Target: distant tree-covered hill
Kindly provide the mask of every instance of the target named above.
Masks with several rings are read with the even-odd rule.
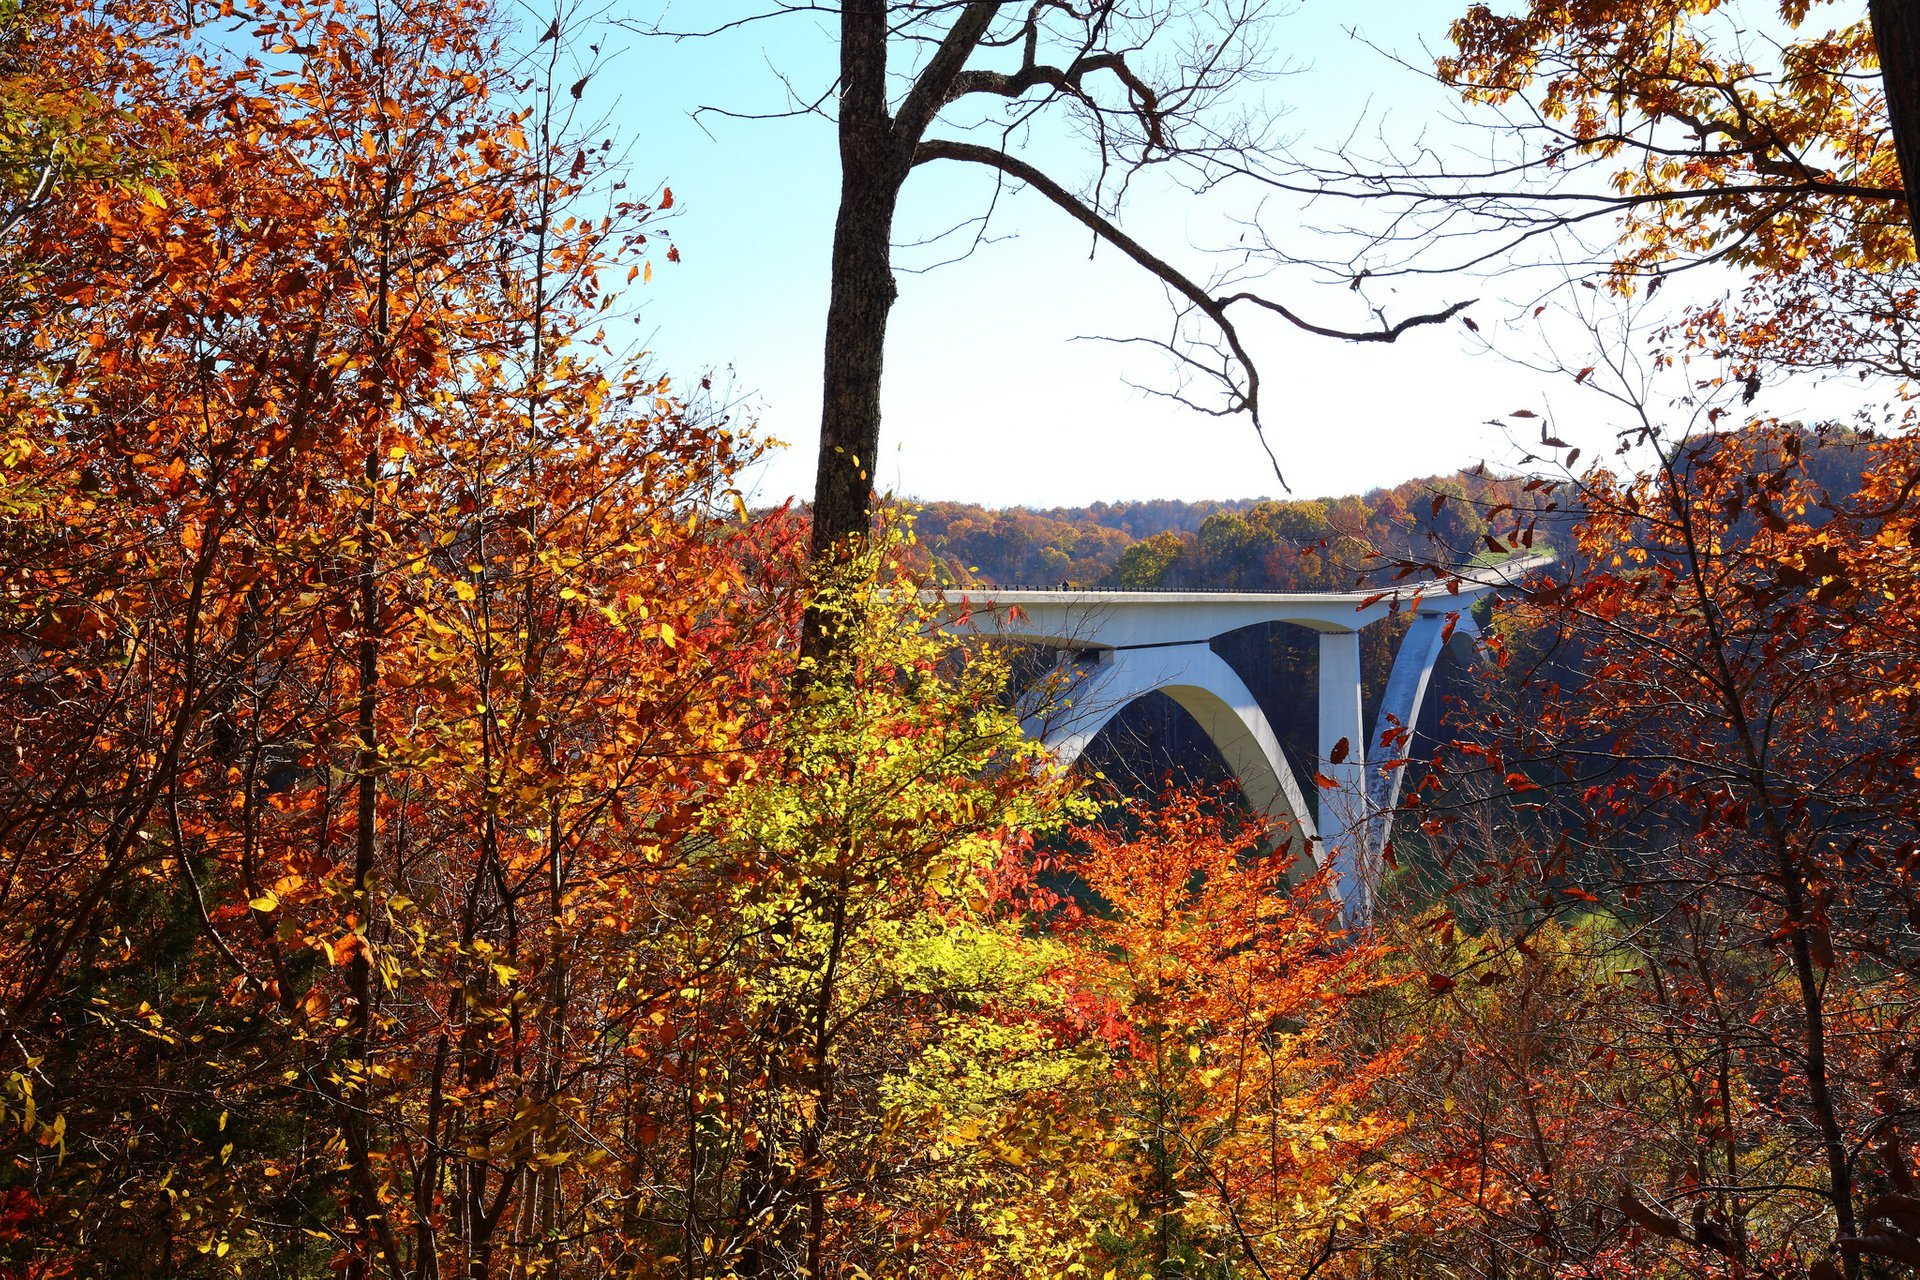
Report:
[[[1307,590],[1348,588],[1381,558],[1457,563],[1484,552],[1491,520],[1529,509],[1525,478],[1465,472],[1410,481],[1393,488],[1331,499],[1260,499],[1189,502],[1169,500],[1041,509],[991,509],[952,501],[910,506],[922,554],[936,575],[967,584],[1100,587]]]

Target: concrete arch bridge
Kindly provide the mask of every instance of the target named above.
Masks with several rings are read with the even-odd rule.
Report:
[[[1480,636],[1471,607],[1551,560],[1536,554],[1451,579],[1405,583],[1385,592],[1298,593],[979,589],[944,596],[948,630],[1053,649],[1064,680],[1027,717],[1028,731],[1043,740],[1065,765],[1073,762],[1122,708],[1152,692],[1167,694],[1199,723],[1255,810],[1282,821],[1319,865],[1335,864],[1335,891],[1348,922],[1362,925],[1370,915],[1378,854],[1388,838],[1405,770],[1404,734],[1416,724],[1438,659],[1447,647],[1471,662]],[[1334,786],[1317,785],[1318,803],[1311,806],[1268,718],[1239,674],[1212,649],[1213,640],[1242,628],[1280,621],[1319,633],[1317,772]],[[1414,615],[1388,677],[1371,734],[1364,727],[1359,633],[1398,611]]]

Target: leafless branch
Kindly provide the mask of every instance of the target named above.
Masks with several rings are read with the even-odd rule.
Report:
[[[1247,291],[1217,297],[1176,267],[1151,251],[1100,212],[1029,162],[1000,150],[950,139],[931,139],[921,143],[915,154],[916,165],[946,159],[987,166],[1028,186],[1157,279],[1215,325],[1244,376],[1244,386],[1229,385],[1230,411],[1246,411],[1260,431],[1260,375],[1227,308],[1244,301],[1279,315],[1298,328],[1321,336],[1357,342],[1393,342],[1411,328],[1441,323],[1461,313],[1472,301],[1457,302],[1439,311],[1390,323],[1384,320],[1376,330],[1345,330],[1308,321],[1278,302]]]

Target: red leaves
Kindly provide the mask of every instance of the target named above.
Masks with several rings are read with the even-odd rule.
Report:
[[[1530,939],[1421,940],[1410,978],[1438,995],[1437,973],[1474,993],[1447,1003],[1472,1029],[1459,1037],[1462,1053],[1539,1054],[1549,1030],[1588,1053],[1538,1056],[1485,1090],[1522,1087],[1543,1135],[1557,1187],[1584,1157],[1598,1187],[1649,1160],[1663,1171],[1634,1184],[1675,1188],[1668,1208],[1621,1200],[1626,1248],[1647,1240],[1692,1258],[1824,1241],[1831,1225],[1786,1236],[1759,1214],[1729,1224],[1719,1206],[1662,1164],[1663,1143],[1699,1141],[1780,1153],[1729,1173],[1730,1185],[1774,1186],[1786,1168],[1826,1168],[1814,1117],[1861,1150],[1880,1120],[1818,1102],[1818,1088],[1909,1099],[1912,1081],[1885,1066],[1875,1048],[1907,1035],[1880,963],[1889,929],[1904,934],[1919,899],[1891,873],[1908,848],[1920,662],[1920,571],[1906,519],[1893,520],[1920,469],[1920,444],[1908,439],[1822,453],[1817,436],[1750,431],[1710,437],[1674,451],[1671,468],[1632,478],[1589,473],[1562,585],[1528,594],[1503,619],[1502,634],[1523,652],[1550,652],[1448,752],[1455,777],[1505,781],[1475,837],[1437,808],[1424,831],[1442,844],[1454,901],[1497,920],[1517,916]],[[1699,1115],[1675,1116],[1649,1098],[1720,1071]],[[1550,776],[1580,798],[1562,826],[1539,793]],[[1557,1094],[1608,1099],[1606,1121],[1557,1109]],[[1832,1221],[1830,1203],[1813,1192],[1795,1199],[1803,1222]],[[1587,1129],[1608,1132],[1614,1144],[1576,1156]],[[1489,1106],[1489,1123],[1514,1123],[1523,1107]],[[1810,1072],[1810,1028],[1831,1056]],[[1763,1099],[1790,1097],[1791,1120]]]
[[[702,813],[755,762],[793,626],[795,541],[778,516],[720,532],[696,518],[757,446],[676,402],[660,377],[595,351],[600,274],[617,270],[629,226],[568,203],[592,165],[577,142],[544,153],[475,2],[254,11],[273,71],[246,62],[248,35],[223,23],[220,56],[159,6],[54,4],[61,39],[29,38],[20,75],[61,77],[57,95],[97,93],[113,110],[61,121],[60,198],[8,228],[9,274],[0,419],[33,432],[26,451],[0,426],[0,712],[10,755],[0,784],[12,905],[0,923],[0,994],[17,1048],[60,1041],[61,1102],[90,1133],[124,1143],[128,1115],[153,1126],[149,1170],[119,1184],[99,1221],[128,1254],[68,1234],[69,1207],[99,1193],[97,1169],[71,1160],[43,1183],[51,1208],[31,1252],[111,1275],[149,1250],[155,1202],[196,1206],[174,1247],[237,1263],[202,1207],[297,1197],[309,1222],[347,1241],[336,1269],[370,1261],[374,1233],[453,1219],[449,1187],[464,1179],[514,1222],[533,1179],[488,1164],[504,1151],[574,1199],[584,1184],[556,1115],[606,1134],[649,1107],[619,1037],[655,1048],[688,1030],[644,1001],[710,973],[702,928],[755,887],[715,871]],[[320,1165],[263,1134],[295,1095]],[[463,1241],[392,1265],[466,1271]],[[559,1099],[583,1071],[594,1080],[592,1114]],[[294,1239],[266,1226],[246,1254]],[[564,356],[534,339],[580,334]]]

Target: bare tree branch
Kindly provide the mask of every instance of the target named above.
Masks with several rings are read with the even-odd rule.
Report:
[[[896,115],[895,126],[898,136],[909,146],[917,143],[941,107],[951,100],[951,90],[965,65],[987,33],[1005,0],[972,0],[956,20],[919,76]]]
[[[1260,425],[1259,372],[1243,344],[1228,307],[1244,301],[1276,314],[1300,329],[1321,336],[1356,342],[1393,342],[1412,328],[1441,323],[1461,313],[1473,300],[1455,303],[1437,312],[1409,317],[1373,330],[1347,330],[1310,322],[1282,304],[1246,290],[1219,297],[1140,243],[1103,214],[1030,163],[995,148],[949,139],[928,139],[915,150],[915,165],[938,160],[954,160],[984,165],[1026,184],[1185,299],[1220,330],[1233,356],[1246,374],[1245,388],[1236,391],[1237,408],[1245,410]]]

